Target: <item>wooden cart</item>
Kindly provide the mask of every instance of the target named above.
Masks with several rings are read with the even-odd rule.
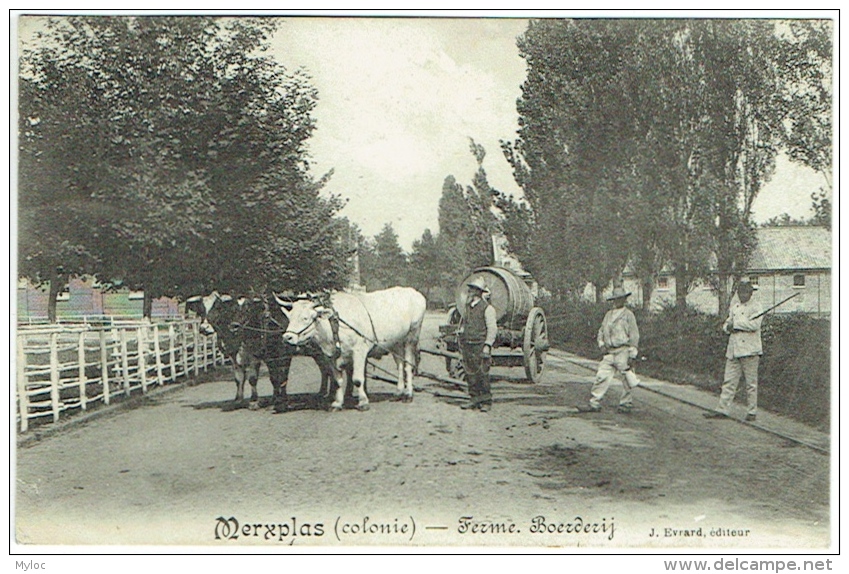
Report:
[[[449,309],[446,324],[440,326],[440,335],[437,342],[437,354],[445,358],[446,368],[451,378],[463,379],[463,367],[457,338],[457,334],[466,305],[468,283],[482,276],[491,292],[489,299],[496,311],[498,332],[492,351],[492,366],[515,367],[524,366],[525,374],[528,381],[535,383],[540,382],[545,366],[545,355],[549,348],[546,319],[543,310],[535,305],[535,297],[528,282],[509,269],[491,266],[475,269],[458,285],[456,293],[456,305]]]

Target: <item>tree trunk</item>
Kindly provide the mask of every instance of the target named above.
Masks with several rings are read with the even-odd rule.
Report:
[[[149,319],[151,318],[152,314],[152,295],[149,289],[144,289],[143,306],[143,317]]]
[[[48,321],[51,323],[57,323],[57,298],[60,291],[64,288],[65,282],[65,278],[60,274],[55,274],[49,284],[48,305],[47,309],[48,315]]]
[[[642,308],[648,312],[651,308],[651,300],[654,287],[654,282],[652,276],[648,276],[642,279]]]
[[[730,307],[731,293],[734,291],[729,291],[728,282],[730,275],[726,274],[718,274],[719,282],[719,287],[717,292],[718,300],[718,316],[723,319],[727,317]]]
[[[678,311],[685,311],[687,304],[686,300],[689,289],[689,282],[686,271],[682,266],[676,266],[675,275],[674,273],[676,283],[675,288],[676,294],[675,292],[676,301],[675,306]]]
[[[603,293],[604,285],[597,283],[593,282],[592,284],[594,288],[595,294],[595,300],[596,304],[602,304],[604,300],[603,297]]]

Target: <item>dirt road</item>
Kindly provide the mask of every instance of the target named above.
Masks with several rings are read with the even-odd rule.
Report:
[[[331,413],[320,410],[311,395],[318,391],[319,372],[310,359],[295,359],[289,388],[300,408],[285,414],[229,408],[235,390],[228,371],[223,370],[211,381],[154,396],[139,407],[100,417],[17,449],[16,531],[18,543],[47,544],[387,545],[544,546],[608,548],[826,548],[829,544],[829,457],[736,422],[704,420],[699,409],[642,389],[635,392],[636,410],[628,416],[614,412],[619,389],[611,389],[603,413],[578,416],[571,407],[586,400],[593,373],[554,354],[540,385],[521,384],[522,369],[494,369],[495,406],[489,414],[458,409],[462,391],[419,377],[414,403],[395,402],[392,385],[370,380],[371,411]],[[422,370],[445,374],[441,360],[424,356]],[[440,317],[429,316],[423,345],[429,345]],[[272,389],[264,376],[259,385],[266,398]]]

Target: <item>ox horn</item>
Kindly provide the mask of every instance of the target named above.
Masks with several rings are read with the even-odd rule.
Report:
[[[275,301],[283,313],[288,318],[293,305],[293,303],[289,301],[282,300],[275,292],[273,294]]]

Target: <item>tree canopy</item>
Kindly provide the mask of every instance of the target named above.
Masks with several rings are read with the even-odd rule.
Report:
[[[19,199],[20,234],[19,273],[37,283],[61,284],[68,276],[88,274],[146,291],[146,296],[185,296],[213,288],[240,292],[267,288],[300,290],[341,285],[346,275],[344,250],[334,219],[343,202],[320,192],[327,177],[315,179],[310,171],[307,143],[316,126],[311,115],[318,96],[304,72],[291,72],[263,52],[276,25],[271,19],[187,17],[82,17],[44,18],[42,29],[22,53],[19,78]]]
[[[696,278],[712,279],[723,307],[729,301],[728,280],[740,274],[754,245],[751,205],[774,171],[776,155],[782,148],[814,167],[829,162],[830,75],[828,63],[831,32],[829,22],[786,23],[768,20],[534,20],[517,42],[528,73],[517,106],[520,127],[517,139],[501,144],[525,201],[507,200],[523,224],[504,228],[511,242],[529,251],[529,265],[544,285],[558,293],[581,292],[588,281],[598,289],[618,279],[629,264],[650,291],[653,280],[664,266],[674,272],[679,306]]]

